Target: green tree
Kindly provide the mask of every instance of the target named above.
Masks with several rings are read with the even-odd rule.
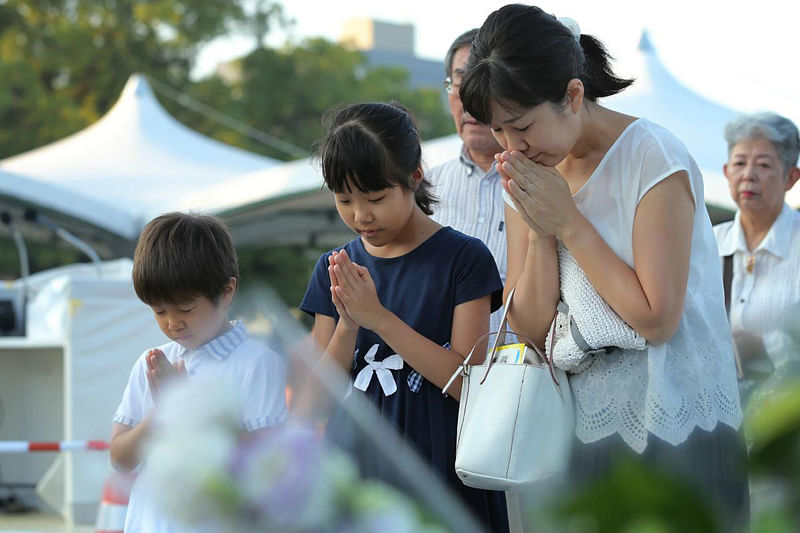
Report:
[[[200,46],[243,19],[242,0],[41,0],[33,2],[24,0],[0,0],[0,125],[0,157],[6,157],[61,138],[94,122],[111,107],[131,73],[140,72],[152,75],[179,89],[184,89],[189,83],[189,74]]]
[[[90,262],[89,258],[75,248],[60,241],[54,239],[36,242],[28,241],[26,247],[30,262],[29,266],[31,273],[68,264],[79,262]],[[21,276],[21,269],[18,252],[13,240],[7,237],[4,232],[0,234],[0,281],[13,281]]]
[[[396,100],[407,106],[414,115],[423,138],[429,140],[452,132],[452,122],[443,105],[440,88],[411,89],[405,69],[390,67],[370,67],[362,53],[320,38],[312,38],[299,44],[276,49],[260,47],[230,66],[237,75],[227,81],[216,75],[194,84],[189,90],[190,95],[216,109],[225,109],[227,114],[258,130],[307,150],[322,133],[322,118],[326,110],[334,106],[363,101],[383,101]],[[280,159],[288,159],[292,156],[263,144],[212,120],[206,116],[170,104],[170,109],[184,122],[221,140]]]
[[[313,249],[301,246],[247,246],[237,248],[242,286],[244,290],[264,284],[270,287],[275,291],[275,295],[289,308],[296,308],[299,304],[305,291],[316,261],[325,249]],[[313,325],[313,320],[304,313],[300,313],[296,316],[309,328]]]

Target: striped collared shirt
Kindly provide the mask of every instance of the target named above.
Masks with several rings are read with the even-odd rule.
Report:
[[[444,226],[450,226],[461,232],[479,239],[484,242],[492,254],[497,264],[501,279],[505,284],[506,274],[506,237],[504,215],[504,204],[500,176],[493,164],[488,172],[484,172],[469,156],[466,146],[463,144],[460,156],[430,169],[426,174],[426,178],[433,184],[433,192],[440,200],[439,204],[434,205],[433,219]],[[491,331],[495,331],[499,325],[501,309],[492,315]]]
[[[223,334],[216,337],[195,350],[190,350],[183,347],[177,352],[179,356],[185,358],[189,357],[199,350],[205,350],[214,358],[220,361],[224,359],[249,336],[243,323],[237,320],[231,323],[232,328]]]

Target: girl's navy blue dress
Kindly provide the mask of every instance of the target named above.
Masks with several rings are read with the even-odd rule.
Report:
[[[502,298],[502,285],[494,259],[481,241],[445,226],[408,254],[394,258],[378,258],[367,253],[359,237],[344,246],[352,261],[366,267],[374,280],[381,303],[417,332],[440,345],[449,347],[454,310],[457,305],[492,294],[492,311],[500,307]],[[407,362],[402,369],[391,371],[398,390],[387,397],[374,375],[365,393],[351,386],[351,394],[364,394],[406,441],[411,443],[426,463],[445,480],[490,531],[507,531],[508,525],[504,493],[479,490],[464,486],[455,474],[454,466],[458,404],[453,398],[443,396],[440,389],[416,372]],[[385,458],[380,456],[362,439],[342,410],[337,410],[328,422],[329,438],[355,455],[364,475],[404,485],[387,466]],[[317,262],[300,309],[312,315],[318,313],[339,319],[330,296],[330,282],[327,269],[330,252],[326,252]],[[377,344],[376,362],[397,353],[372,331],[361,328],[358,333],[351,380],[367,365],[363,357]]]

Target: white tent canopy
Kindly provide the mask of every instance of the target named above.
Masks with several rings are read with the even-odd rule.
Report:
[[[117,235],[129,235],[136,230],[132,218],[109,203],[90,198],[60,186],[47,183],[40,180],[0,170],[0,209],[11,214],[15,223],[25,225],[23,213],[25,208],[32,208],[42,211],[62,225],[79,232],[87,224],[96,228],[105,229]],[[75,221],[82,223],[76,226]]]
[[[186,197],[181,207],[192,207],[207,212],[214,213],[225,218],[238,244],[256,244],[277,243],[286,244],[323,243],[331,245],[341,244],[355,235],[343,224],[336,213],[332,193],[325,187],[321,172],[312,163],[311,159],[306,158],[278,166],[246,174],[215,187],[200,191]],[[461,141],[456,134],[423,143],[423,162],[427,169],[453,158],[460,151]]]
[[[635,83],[623,92],[603,100],[603,104],[613,109],[632,115],[645,117],[649,120],[665,127],[683,141],[703,172],[706,204],[733,210],[735,206],[728,192],[726,179],[722,173],[722,165],[726,160],[727,150],[723,135],[724,125],[739,114],[735,110],[722,106],[695,93],[676,80],[660,61],[646,31],[641,38],[637,52],[629,64],[621,61],[617,69],[626,76],[630,75],[635,78]]]
[[[95,123],[83,130],[56,142],[0,161],[0,169],[34,178],[45,184],[55,185],[103,204],[117,213],[115,217],[110,217],[102,227],[129,240],[135,239],[144,222],[156,214],[175,208],[176,202],[196,190],[222,184],[229,178],[275,165],[277,161],[230,146],[204,136],[184,126],[170,116],[158,103],[144,77],[134,74],[128,81],[119,99],[108,113]],[[90,206],[73,203],[56,189],[50,190],[43,186],[37,193],[46,197],[51,206],[66,211],[90,211]]]
[[[733,211],[736,207],[729,193],[727,181],[722,170],[727,158],[727,146],[723,136],[723,131],[726,124],[738,115],[739,111],[721,105],[694,92],[679,82],[660,61],[648,34],[643,32],[637,52],[630,62],[621,61],[615,68],[622,75],[635,77],[635,83],[620,94],[605,99],[602,103],[613,109],[636,116],[642,116],[667,128],[685,143],[703,173],[705,189],[706,204]],[[800,207],[800,187],[796,187],[787,194],[787,202],[794,208]]]

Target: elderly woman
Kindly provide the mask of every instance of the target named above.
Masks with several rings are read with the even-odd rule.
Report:
[[[786,333],[787,319],[800,304],[800,215],[784,202],[785,195],[800,177],[797,165],[800,144],[797,127],[789,120],[775,113],[763,112],[739,117],[725,127],[725,136],[728,146],[728,162],[723,166],[733,199],[739,207],[734,220],[714,227],[725,274],[726,302],[729,308],[729,317],[739,359],[744,370],[743,392],[747,393],[755,374],[769,375],[774,368],[777,376],[800,362],[800,357]]]

